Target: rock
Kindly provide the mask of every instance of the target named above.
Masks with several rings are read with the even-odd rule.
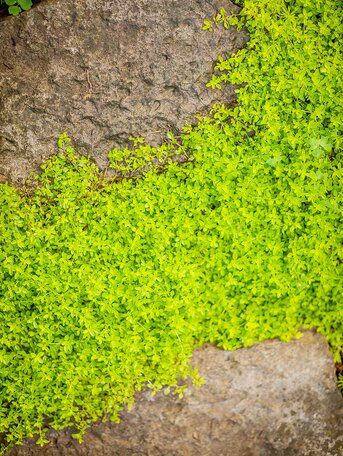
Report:
[[[97,456],[167,456],[340,456],[343,449],[343,399],[336,386],[335,369],[327,344],[323,336],[307,331],[300,340],[284,343],[274,340],[232,352],[224,351],[209,345],[194,352],[192,363],[200,370],[207,384],[198,389],[192,386],[187,390],[183,399],[170,395],[159,393],[153,397],[147,392],[139,395],[133,410],[122,413],[122,420],[118,425],[109,423],[94,425],[86,436],[83,444],[79,444],[70,437],[72,431],[51,432],[49,444],[42,449],[31,442],[12,450],[8,456],[74,456],[78,455]]]
[[[243,47],[247,40],[247,33],[216,26],[214,33],[201,31],[204,19],[213,17],[221,6],[225,5],[227,11],[237,12],[239,8],[228,1],[216,0],[108,0],[104,1],[86,0],[55,0],[39,2],[32,10],[17,17],[7,17],[0,22],[0,175],[13,181],[21,181],[46,158],[54,152],[57,136],[65,130],[74,138],[79,150],[92,156],[102,168],[107,166],[107,152],[114,147],[128,145],[128,137],[142,135],[151,145],[161,143],[169,130],[178,132],[184,124],[194,120],[194,114],[207,112],[214,102],[223,101],[230,103],[234,100],[234,88],[227,86],[224,92],[205,88],[218,55],[227,55]]]

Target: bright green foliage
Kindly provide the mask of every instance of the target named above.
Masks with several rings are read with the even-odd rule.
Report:
[[[165,166],[172,161],[176,156],[176,150],[180,154],[184,149],[177,141],[173,134],[169,131],[168,136],[170,141],[169,144],[164,144],[158,147],[154,147],[146,144],[143,138],[139,137],[137,138],[131,137],[134,147],[133,149],[114,149],[109,152],[110,167],[118,172],[118,177],[127,177],[134,176],[153,167],[159,166],[160,167]]]
[[[2,3],[8,6],[8,12],[12,15],[16,16],[20,14],[21,12],[30,10],[32,6],[32,1],[30,0],[1,0],[0,4],[1,3]]]
[[[172,137],[169,145],[156,149],[137,143],[137,162],[132,152],[111,151],[111,166],[124,166],[123,171],[146,169],[144,177],[105,183],[94,164],[75,155],[65,136],[59,141],[60,153],[44,164],[37,191],[29,199],[5,183],[0,188],[0,378],[0,432],[7,433],[10,444],[35,433],[46,423],[57,430],[74,422],[82,432],[89,422],[110,414],[114,420],[123,404],[132,402],[133,393],[148,385],[155,389],[176,384],[178,378],[189,374],[188,360],[194,347],[209,341],[230,350],[272,337],[287,340],[299,334],[298,329],[315,327],[327,337],[337,358],[341,344],[342,312],[341,299],[341,242],[339,229],[342,175],[339,129],[342,124],[340,67],[342,63],[339,46],[341,13],[335,0],[247,0],[241,16],[232,20],[246,25],[251,35],[248,46],[228,60],[220,60],[210,85],[215,87],[226,81],[240,85],[237,108],[219,107],[196,127],[186,127],[179,146]],[[174,153],[188,153],[193,160],[181,165],[170,160],[162,174],[156,166],[144,166],[160,155],[170,157]]]
[[[338,386],[342,391],[343,393],[343,375],[341,374],[339,374],[338,377]]]

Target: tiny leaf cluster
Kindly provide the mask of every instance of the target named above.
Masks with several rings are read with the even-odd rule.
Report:
[[[5,4],[8,8],[8,11],[10,15],[16,16],[20,14],[21,12],[30,10],[32,6],[32,1],[30,0],[1,0],[1,3]]]

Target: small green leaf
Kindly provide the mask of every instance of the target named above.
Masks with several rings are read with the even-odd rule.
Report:
[[[207,19],[205,19],[203,23],[202,30],[207,31],[205,30],[213,31],[213,24],[211,20]]]
[[[29,11],[27,10],[31,9],[32,5],[32,1],[30,0],[17,0],[17,1],[20,6],[24,11]]]
[[[14,16],[15,16],[19,15],[22,11],[22,9],[18,6],[10,6],[9,9],[9,13]]]

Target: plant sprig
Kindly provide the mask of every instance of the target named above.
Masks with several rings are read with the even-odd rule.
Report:
[[[3,3],[8,6],[8,10],[11,15],[16,16],[20,14],[21,12],[30,10],[32,6],[32,1],[30,0],[2,0]]]

